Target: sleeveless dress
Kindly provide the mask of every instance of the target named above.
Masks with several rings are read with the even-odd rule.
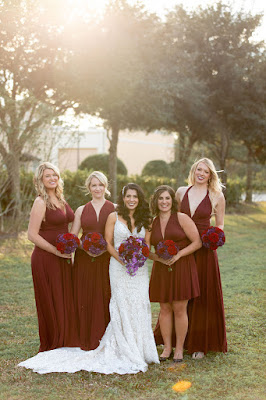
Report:
[[[188,305],[189,327],[187,337],[185,343],[185,348],[191,353],[201,351],[205,354],[209,351],[222,352],[227,352],[227,346],[225,320],[223,298],[220,274],[216,249],[215,251],[202,247],[194,253],[197,266],[200,288],[201,293],[199,298],[190,301]],[[210,226],[210,221],[212,208],[208,192],[197,208],[192,218],[196,225],[200,234]],[[191,217],[188,194],[191,187],[189,187],[184,196],[181,203],[181,211]]]
[[[85,351],[78,348],[71,348],[57,349],[42,353],[20,364],[41,374],[52,372],[68,372],[73,373],[80,370],[92,371],[107,374],[117,373],[122,374],[131,374],[147,370],[149,363],[159,363],[158,356],[151,325],[151,311],[148,292],[149,280],[147,262],[142,266],[133,277],[126,272],[126,268],[119,263],[115,258],[111,257],[109,270],[111,290],[110,311],[110,321],[97,349],[89,351]],[[143,227],[138,234],[136,229],[131,233],[126,225],[117,219],[114,228],[114,245],[117,250],[122,241],[131,235],[145,237],[145,231]]]
[[[66,346],[78,346],[78,341],[77,327],[73,299],[73,295],[72,280],[71,276],[72,272],[72,267],[66,259],[57,256],[35,246],[31,259],[31,263],[33,280],[39,327],[40,345],[39,351],[42,352],[48,350]],[[44,239],[53,245],[56,245],[56,239],[59,234],[68,232],[68,224],[74,220],[74,214],[68,203],[65,206],[65,212],[59,208],[53,209],[46,208],[45,219],[41,225],[39,233]]]
[[[157,261],[154,262],[150,282],[150,302],[171,303],[174,301],[191,299],[200,295],[200,292],[196,264],[193,254],[191,254],[180,258],[177,262],[172,265],[172,271],[168,272],[168,266]],[[153,222],[151,237],[151,244],[155,247],[161,241],[170,239],[177,243],[180,250],[189,245],[190,242],[180,224],[176,212],[170,216],[170,217],[166,226],[165,233],[165,237],[163,238],[161,230],[159,217],[156,217]],[[154,333],[156,344],[163,344],[163,340],[160,329],[159,320],[158,321]],[[175,332],[172,337],[173,345],[175,344]]]
[[[193,254],[179,258],[177,262],[172,265],[172,272],[168,271],[168,266],[157,261],[154,262],[150,281],[150,298],[151,302],[170,303],[177,300],[184,300],[199,296],[200,293],[196,266]],[[190,242],[178,221],[177,213],[173,213],[170,217],[167,223],[165,231],[165,237],[163,238],[161,230],[159,217],[156,217],[153,222],[151,236],[151,243],[155,248],[159,242],[163,240],[173,240],[178,246],[180,250],[189,245]]]
[[[110,319],[109,310],[109,303],[111,294],[109,276],[109,268],[110,254],[106,252],[99,256],[94,258],[81,249],[77,249],[75,255],[73,278],[74,282],[74,296],[75,308],[77,311],[80,343],[80,347],[85,350],[91,350],[97,348]],[[81,226],[83,231],[82,238],[89,232],[98,232],[104,235],[106,220],[110,213],[114,211],[114,206],[112,202],[106,200],[100,211],[98,220],[94,207],[90,202],[85,205],[81,217]]]

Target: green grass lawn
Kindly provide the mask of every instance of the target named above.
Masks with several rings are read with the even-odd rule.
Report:
[[[225,230],[227,242],[225,246],[218,251],[223,288],[227,328],[228,354],[210,353],[203,360],[193,361],[190,356],[185,355],[185,364],[174,366],[170,361],[157,365],[151,365],[146,373],[122,376],[80,372],[73,374],[57,374],[39,375],[23,368],[18,368],[17,363],[36,354],[39,346],[38,329],[30,265],[30,256],[32,247],[23,234],[17,239],[11,238],[0,241],[0,272],[1,276],[0,299],[0,369],[1,373],[0,390],[0,399],[18,400],[41,399],[49,400],[60,399],[139,399],[226,400],[262,400],[266,398],[263,388],[265,364],[265,352],[263,324],[264,296],[264,285],[263,268],[265,264],[266,229],[266,204],[262,203],[258,206],[250,206],[243,215],[231,214],[226,216]],[[179,380],[188,380],[193,384],[185,393],[175,393],[171,388]],[[157,320],[158,304],[152,304],[153,320]]]

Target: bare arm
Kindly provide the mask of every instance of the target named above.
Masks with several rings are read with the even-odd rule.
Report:
[[[215,220],[216,226],[220,228],[220,229],[224,229],[224,225],[225,207],[225,199],[223,193],[221,193],[217,200],[215,214]]]
[[[39,235],[39,231],[46,212],[46,206],[43,200],[39,197],[35,199],[33,206],[31,210],[29,223],[28,230],[28,239],[40,248],[48,252],[63,258],[71,258],[71,254],[62,254],[57,250],[55,246],[54,246]]]
[[[178,205],[178,209],[180,212],[181,204],[182,200],[187,189],[187,187],[179,187],[176,192],[176,195],[175,195]]]
[[[110,214],[109,215],[106,222],[105,229],[105,239],[107,243],[107,250],[110,254],[112,256],[122,265],[124,265],[124,264],[119,257],[119,255],[117,251],[115,249],[113,245],[114,241],[114,228],[116,220],[116,213],[114,212]]]
[[[71,228],[70,232],[76,235],[77,237],[79,233],[81,228],[81,216],[84,206],[85,205],[78,207],[75,213],[75,217],[73,222]]]
[[[168,265],[170,265],[174,263],[179,259],[184,256],[191,254],[201,247],[202,247],[202,244],[198,230],[195,224],[190,217],[183,213],[178,213],[178,218],[179,222],[185,233],[187,237],[191,242],[190,244],[178,252],[177,255],[173,256],[169,261],[168,259]]]
[[[157,261],[164,264],[167,264],[166,260],[165,260],[162,258],[161,258],[155,253],[151,251],[151,246],[150,242],[151,232],[149,232],[148,230],[146,231],[145,240],[149,247],[150,251],[148,258],[154,261]]]

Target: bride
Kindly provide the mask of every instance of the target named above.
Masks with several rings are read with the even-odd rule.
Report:
[[[127,272],[125,266],[119,257],[117,250],[122,241],[131,236],[145,237],[151,222],[148,204],[144,198],[143,190],[136,184],[130,183],[123,187],[118,200],[117,211],[110,214],[106,223],[105,236],[107,243],[107,248],[111,256],[109,271],[110,275],[111,295],[110,306],[110,321],[99,345],[95,350],[85,351],[78,348],[61,348],[39,353],[35,356],[19,364],[41,374],[53,372],[66,372],[73,373],[80,370],[109,374],[115,373],[122,374],[128,374],[146,371],[149,363],[159,363],[157,351],[151,325],[151,312],[149,298],[149,283],[148,268],[146,263],[138,270],[135,276],[130,276]]]

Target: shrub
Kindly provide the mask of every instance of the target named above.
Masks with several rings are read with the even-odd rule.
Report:
[[[226,202],[227,207],[228,206],[233,206],[240,202],[242,194],[245,192],[245,180],[240,178],[236,179],[229,179],[231,178],[227,179],[225,194]]]
[[[98,154],[90,156],[83,160],[79,167],[80,171],[85,169],[90,170],[97,170],[102,172],[107,175],[108,175],[108,170],[109,154]],[[118,158],[117,161],[117,174],[126,175],[127,175],[127,169],[125,165],[122,160]]]
[[[171,177],[172,173],[171,168],[169,164],[163,160],[152,160],[147,163],[144,167],[141,174],[143,176],[147,176],[166,177]]]

